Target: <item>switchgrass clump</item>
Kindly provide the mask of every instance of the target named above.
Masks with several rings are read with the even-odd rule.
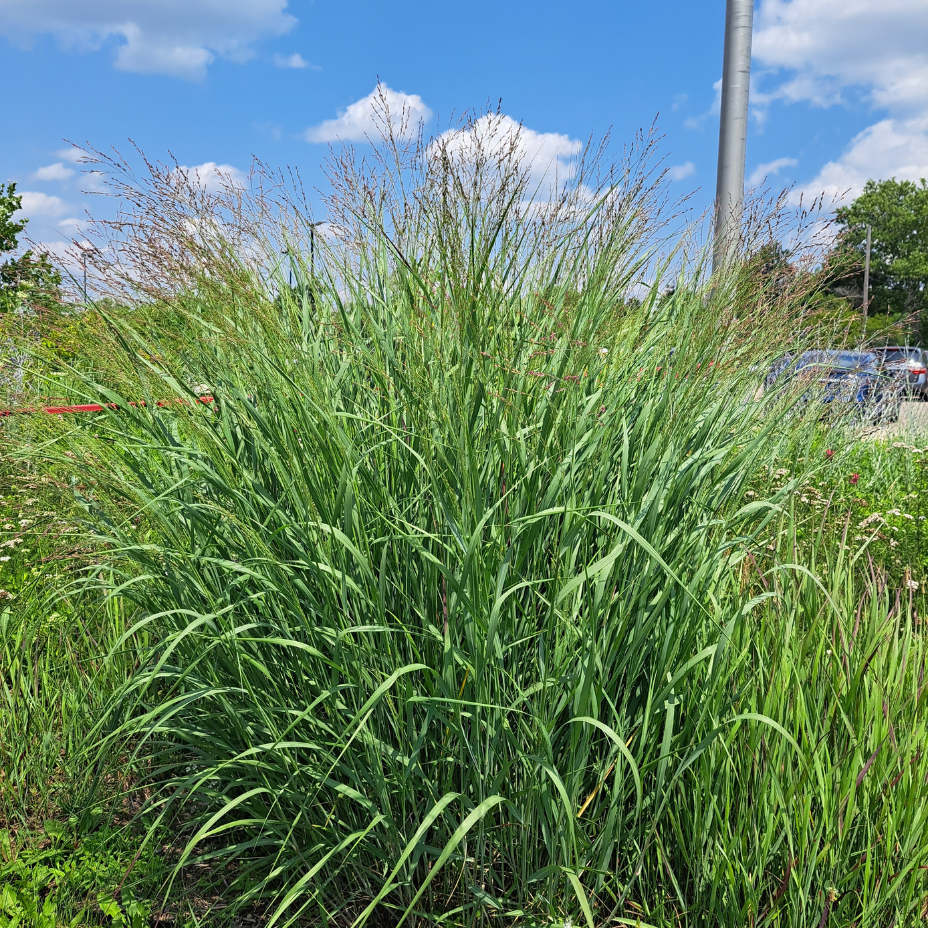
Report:
[[[161,338],[122,312],[90,365],[66,369],[71,390],[120,407],[90,420],[51,426],[50,447],[80,478],[86,520],[105,556],[89,582],[133,618],[118,649],[147,636],[136,671],[97,729],[105,752],[129,744],[150,770],[151,807],[187,824],[185,861],[235,859],[235,905],[263,903],[273,924],[301,917],[315,924],[588,924],[797,925],[910,923],[924,899],[926,780],[923,644],[910,599],[869,579],[840,542],[800,541],[792,530],[791,489],[815,467],[816,415],[781,391],[758,396],[766,366],[801,324],[802,296],[732,268],[711,283],[683,264],[674,294],[652,282],[661,269],[661,188],[636,156],[611,172],[582,164],[568,182],[545,188],[519,158],[518,139],[493,140],[492,120],[424,145],[388,144],[378,164],[338,161],[325,234],[272,183],[210,202],[184,193],[174,171],[155,171],[116,266],[100,267],[111,286],[130,286],[141,315],[168,304],[183,338]],[[757,474],[787,462],[794,478],[759,496]],[[837,424],[830,441],[855,440]]]

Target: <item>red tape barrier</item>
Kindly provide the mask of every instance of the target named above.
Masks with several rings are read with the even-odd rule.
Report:
[[[31,407],[25,407],[14,409],[0,409],[0,418],[16,415],[43,414],[58,415],[76,413],[102,412],[108,409],[117,410],[121,407],[116,403],[102,404],[88,404],[53,406]],[[179,404],[186,405],[189,401],[184,398],[164,401],[157,401],[155,405],[160,408],[164,408]],[[197,398],[197,402],[207,405],[216,402],[212,396],[202,396]],[[133,407],[146,407],[145,401],[128,403]]]

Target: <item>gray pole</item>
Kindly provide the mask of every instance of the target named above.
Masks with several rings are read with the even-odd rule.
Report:
[[[869,279],[871,248],[871,227],[868,223],[867,227],[863,291],[863,301],[862,305],[863,313],[863,327],[862,340],[866,340],[866,331],[869,303]]]
[[[717,183],[715,233],[713,255],[713,269],[717,270],[732,258],[739,244],[741,229],[750,82],[751,51],[754,4],[753,0],[727,0],[723,65]]]

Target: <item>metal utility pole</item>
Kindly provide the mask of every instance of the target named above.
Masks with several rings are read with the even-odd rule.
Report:
[[[732,258],[739,244],[741,229],[747,131],[754,0],[726,0],[726,13],[720,120],[713,269],[718,270]]]
[[[863,316],[862,340],[866,340],[866,331],[869,303],[869,278],[871,251],[871,227],[868,223],[866,238],[864,275],[862,308]]]

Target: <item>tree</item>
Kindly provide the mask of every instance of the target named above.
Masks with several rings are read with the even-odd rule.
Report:
[[[853,259],[854,269],[841,283],[846,294],[859,307],[863,300],[863,265],[867,224],[872,227],[870,278],[871,289],[869,312],[895,317],[918,317],[922,337],[928,337],[928,185],[924,178],[919,182],[890,180],[881,181],[868,180],[862,192],[850,206],[839,208],[836,212],[837,223],[845,229],[838,252]]]
[[[57,309],[60,303],[59,292],[61,276],[51,263],[47,255],[35,253],[30,249],[17,256],[19,238],[28,222],[27,218],[15,219],[14,214],[22,208],[22,197],[16,193],[16,183],[0,184],[0,260],[0,313],[46,309]]]

